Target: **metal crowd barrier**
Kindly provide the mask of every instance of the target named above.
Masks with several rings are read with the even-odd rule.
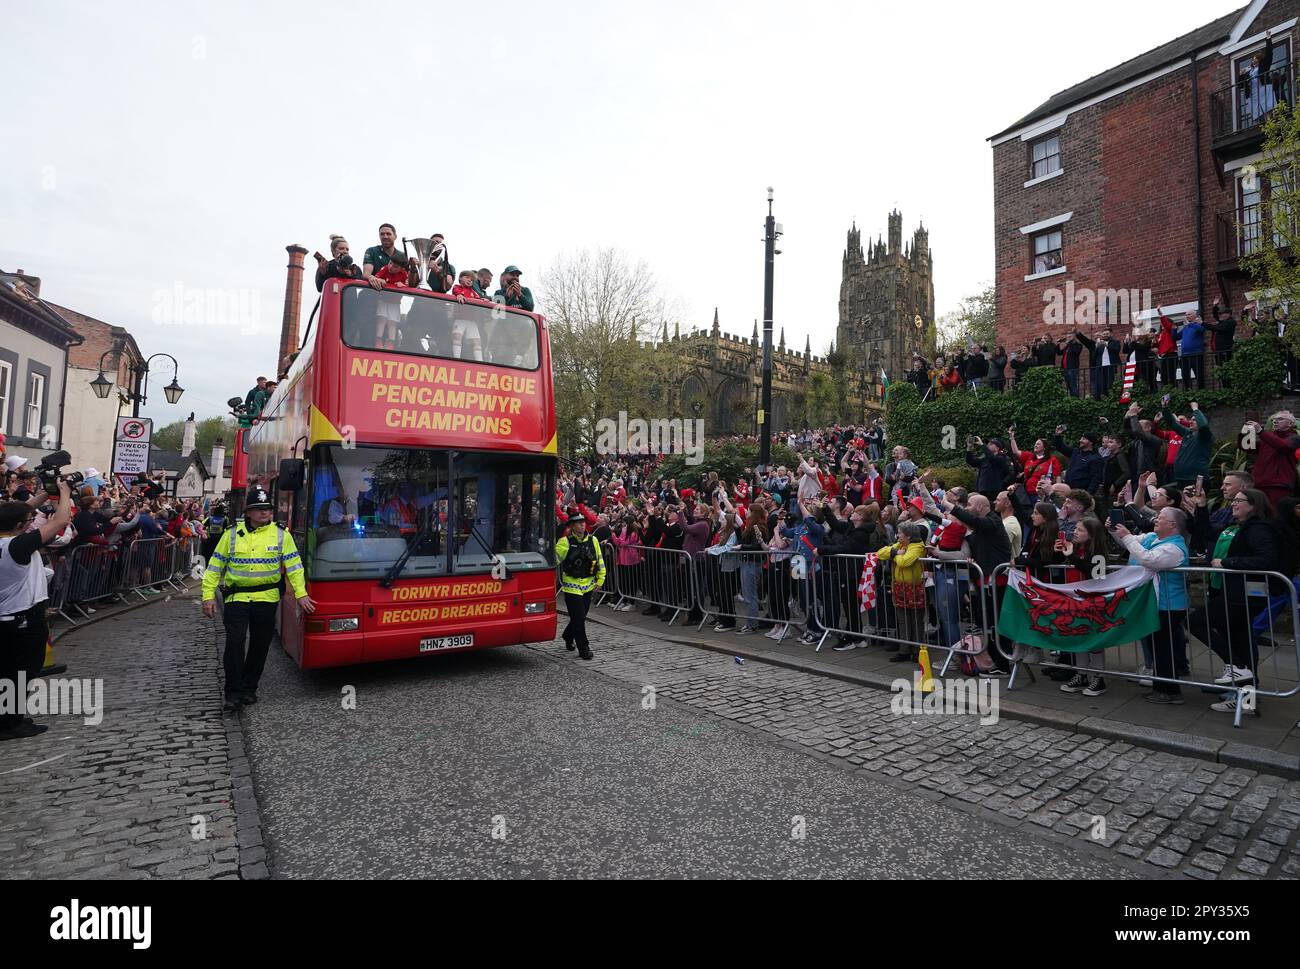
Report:
[[[1049,668],[1070,668],[1114,679],[1139,680],[1237,696],[1234,726],[1241,727],[1242,717],[1258,697],[1285,698],[1300,693],[1300,594],[1298,581],[1273,571],[1258,572],[1191,566],[1168,570],[1186,577],[1188,605],[1180,622],[1184,644],[1183,654],[1170,657],[1174,676],[1144,675],[1136,671],[1137,664],[1148,665],[1140,642],[1103,650],[1100,665],[1045,661],[1037,664]],[[1249,683],[1216,683],[1216,676],[1228,662],[1208,642],[1213,639],[1236,661],[1232,665],[1251,670],[1255,678]],[[1233,608],[1223,593],[1215,595],[1209,579],[1219,575],[1226,585],[1235,581],[1244,585],[1246,609]],[[1006,650],[999,636],[998,649],[1013,667],[1007,689],[1013,689],[1021,666],[1034,682],[1036,678],[1027,658]],[[1174,651],[1176,636],[1162,637],[1159,632],[1146,638],[1151,657],[1162,648]],[[1290,647],[1280,640],[1280,620],[1290,619]],[[1113,667],[1105,657],[1119,655],[1132,670]],[[999,565],[993,579],[1010,572],[1010,565]],[[1090,656],[1094,654],[1062,653],[1062,657]]]
[[[603,582],[597,589],[593,590],[594,601],[593,605],[600,606],[608,598],[616,595],[614,575],[614,570],[616,563],[616,551],[611,543],[602,543],[600,547],[605,567],[605,577]],[[617,598],[612,605],[619,605]]]
[[[140,539],[130,544],[109,545],[83,544],[51,558],[54,575],[51,581],[49,607],[75,626],[79,622],[76,613],[88,619],[90,604],[109,598],[121,598],[133,592],[143,599],[147,598],[142,589],[167,586],[176,591],[184,591],[183,578],[190,573],[198,540],[191,538]]]
[[[123,593],[134,593],[142,599],[148,598],[141,590],[165,584],[171,577],[171,554],[168,537],[150,539],[138,539],[125,548],[122,585],[119,591]]]
[[[119,548],[112,546],[87,543],[72,549],[67,555],[67,578],[62,590],[62,600],[57,607],[61,615],[73,622],[77,621],[68,612],[69,608],[75,609],[85,617],[89,616],[86,605],[96,601],[118,595],[122,575]]]
[[[921,646],[943,652],[944,658],[937,675],[946,675],[954,656],[977,655],[985,651],[990,640],[992,616],[983,599],[986,583],[982,570],[972,561],[943,560],[926,557],[918,561],[927,568],[927,621],[932,607],[936,617],[932,633],[927,631],[928,622],[923,622],[921,636],[913,640],[890,634],[899,632],[892,596],[892,579],[887,562],[879,562],[875,574],[875,606],[868,609],[860,599],[859,588],[867,556],[863,555],[818,556],[816,578],[812,586],[816,620],[822,631],[815,651],[819,651],[830,633],[847,639],[879,640],[917,649]]]
[[[789,635],[789,601],[790,589],[788,560],[792,554],[788,551],[735,549],[716,553],[706,553],[694,562],[696,581],[696,601],[703,615],[696,629],[702,629],[711,618],[727,618],[757,629],[760,623],[774,623],[782,627],[780,641]]]
[[[614,586],[620,604],[626,601],[640,602],[660,610],[672,610],[671,623],[683,609],[688,609],[698,601],[694,588],[694,575],[689,554],[682,550],[657,548],[640,545],[622,547],[637,552],[641,555],[640,567],[613,568]]]

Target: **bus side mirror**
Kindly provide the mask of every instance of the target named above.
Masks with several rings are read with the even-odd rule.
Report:
[[[283,459],[280,463],[277,484],[279,491],[296,492],[302,489],[305,478],[305,463],[303,459]]]

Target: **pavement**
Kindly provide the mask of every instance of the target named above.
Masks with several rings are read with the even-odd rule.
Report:
[[[248,775],[237,724],[228,722],[220,713],[220,683],[211,623],[202,620],[195,600],[189,595],[165,595],[128,609],[107,610],[92,623],[61,630],[55,657],[69,668],[61,677],[101,682],[102,722],[87,725],[85,716],[51,715],[34,717],[51,728],[39,737],[0,743],[0,878],[239,878],[241,874],[236,798],[241,775]]]
[[[1185,686],[1183,706],[1156,706],[1141,698],[1149,689],[1112,674],[1106,678],[1107,693],[1094,698],[1060,692],[1060,683],[1047,678],[1040,669],[1035,683],[1021,674],[1011,690],[1003,680],[1002,715],[1141,745],[1293,777],[1300,776],[1300,697],[1258,699],[1259,716],[1243,717],[1243,727],[1233,727],[1232,717],[1208,709],[1221,695]],[[910,676],[914,665],[890,663],[894,645],[883,640],[846,652],[834,652],[830,637],[820,650],[797,643],[797,632],[779,644],[760,635],[738,636],[733,632],[714,633],[709,623],[701,630],[684,622],[685,612],[670,627],[655,617],[642,617],[639,603],[636,612],[615,612],[606,605],[591,609],[591,617],[602,624],[647,635],[885,689],[899,676]],[[1264,682],[1288,686],[1295,681],[1293,648],[1261,652],[1262,667],[1271,677]],[[1207,683],[1221,672],[1222,662],[1195,639],[1188,639],[1193,673]],[[1108,667],[1135,672],[1140,659],[1136,644],[1107,650]],[[937,675],[945,653],[936,648],[929,652]],[[962,679],[955,658],[948,674]]]

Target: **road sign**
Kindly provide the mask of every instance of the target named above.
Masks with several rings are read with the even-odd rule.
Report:
[[[112,470],[113,475],[137,475],[146,474],[149,470],[150,445],[152,430],[152,420],[146,418],[118,417],[115,437]]]

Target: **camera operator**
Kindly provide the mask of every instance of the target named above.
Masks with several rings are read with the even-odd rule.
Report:
[[[0,641],[5,645],[0,651],[0,680],[7,680],[16,686],[20,671],[30,678],[38,675],[43,666],[48,630],[44,613],[48,596],[48,577],[39,550],[45,544],[53,540],[71,520],[71,493],[66,481],[58,480],[59,505],[56,511],[37,531],[25,531],[46,496],[42,491],[26,502],[7,501],[0,503],[0,631]],[[48,729],[14,712],[0,713],[0,741],[35,736]]]
[[[361,267],[357,266],[350,254],[349,243],[342,235],[330,235],[330,250],[332,258],[328,261],[318,252],[313,255],[318,264],[315,280],[317,290],[321,293],[325,281],[331,278],[364,279]]]

